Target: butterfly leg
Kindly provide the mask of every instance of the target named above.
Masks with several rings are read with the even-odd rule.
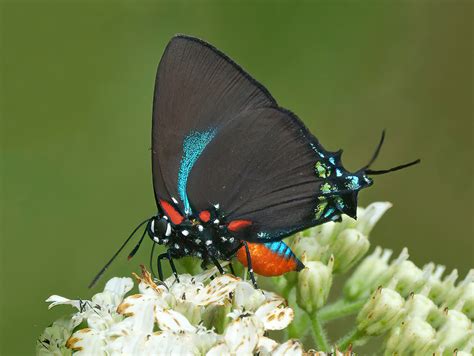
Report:
[[[163,271],[162,267],[161,260],[165,258],[168,259],[171,268],[174,276],[175,276],[177,282],[179,283],[179,279],[176,267],[172,258],[169,250],[165,253],[160,254],[157,258],[158,274],[160,281],[164,281]]]
[[[161,260],[164,258],[168,258],[168,254],[166,253],[162,253],[157,257],[157,261],[158,275],[159,280],[164,281],[164,279],[162,267]]]
[[[231,274],[235,276],[235,271],[231,262],[229,260],[229,264],[228,264],[230,272],[231,272]]]
[[[156,243],[153,242],[153,245],[151,250],[149,264],[150,270],[152,274],[153,278],[157,279],[156,278],[156,274],[154,273],[153,266],[153,262],[154,252],[156,244]]]
[[[180,283],[180,281],[178,275],[177,270],[174,263],[173,259],[172,259],[170,250],[168,250],[167,253],[167,257],[169,261],[171,268],[177,282]]]
[[[224,274],[224,270],[217,259],[213,256],[210,256],[210,257],[212,261],[219,271],[219,272],[222,276]]]
[[[252,266],[251,257],[247,242],[246,241],[242,241],[245,249],[247,262],[247,265],[250,278],[254,287],[254,288],[258,289],[258,287],[255,278]]]

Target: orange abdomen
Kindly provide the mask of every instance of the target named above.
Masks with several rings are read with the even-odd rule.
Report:
[[[305,266],[299,261],[286,244],[281,241],[277,242],[269,243],[248,243],[248,244],[253,271],[258,274],[264,276],[278,276],[291,271],[299,271]],[[247,258],[245,248],[243,245],[237,252],[236,257],[243,265],[247,267]]]

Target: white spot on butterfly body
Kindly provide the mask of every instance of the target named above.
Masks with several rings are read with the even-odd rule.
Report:
[[[166,229],[165,236],[167,236],[167,237],[171,235],[171,227],[170,223],[167,223],[167,227]]]
[[[201,233],[204,229],[202,225],[198,225],[198,229]]]
[[[155,224],[155,220],[153,219],[152,219],[150,229],[151,227],[151,230],[154,234],[155,230],[154,228]]]
[[[217,225],[217,223],[218,225],[220,221],[217,219],[215,219],[213,223]]]
[[[212,240],[207,240],[205,243],[206,246],[208,246],[212,244]]]
[[[200,239],[196,239],[193,241],[197,244],[200,244],[201,242],[201,240]]]
[[[177,205],[178,203],[178,201],[173,197],[171,198],[173,202]]]
[[[222,236],[220,237],[223,242],[226,242],[228,239],[224,236]]]
[[[216,204],[214,205],[215,209],[219,209],[220,207],[220,205],[218,204]]]
[[[175,250],[176,249],[180,249],[180,247],[176,242],[174,245]]]
[[[154,238],[153,236],[153,240],[158,243],[160,242],[160,239],[159,238],[155,236]]]
[[[189,231],[188,230],[185,230],[181,231],[181,234],[184,236],[188,236],[189,235]]]
[[[235,239],[233,238],[235,237],[230,237],[229,240],[230,243],[233,243]]]

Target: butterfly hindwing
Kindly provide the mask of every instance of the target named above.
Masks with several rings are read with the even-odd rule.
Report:
[[[190,174],[187,189],[189,199],[196,210],[206,209],[212,204],[219,204],[228,221],[250,221],[251,225],[246,234],[238,236],[248,241],[276,240],[313,223],[317,201],[316,193],[322,180],[317,177],[314,169],[315,153],[310,143],[292,114],[280,108],[269,107],[246,111],[229,121],[218,130],[214,139],[205,149]]]

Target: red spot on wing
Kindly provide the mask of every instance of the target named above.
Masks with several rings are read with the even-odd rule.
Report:
[[[229,223],[227,227],[229,231],[238,231],[251,225],[252,225],[252,222],[248,220],[234,220]]]
[[[160,204],[163,209],[165,213],[175,225],[179,225],[184,219],[182,215],[176,210],[176,208],[166,201],[160,199]]]
[[[247,243],[249,248],[250,255],[254,272],[263,276],[278,276],[287,272],[300,270],[302,265],[294,256],[288,259],[272,251],[263,244],[257,243]],[[245,247],[243,246],[237,251],[236,258],[245,266],[247,266],[247,259]]]
[[[210,219],[210,212],[206,210],[199,212],[199,218],[202,222],[207,223]]]

